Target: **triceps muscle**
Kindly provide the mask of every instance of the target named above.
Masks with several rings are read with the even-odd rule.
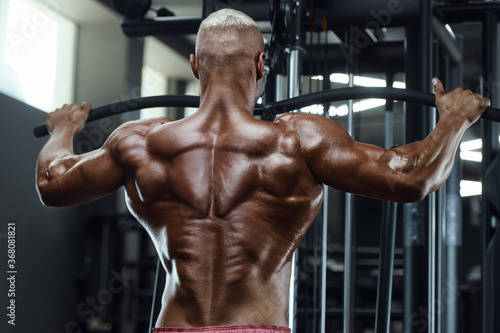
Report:
[[[53,206],[65,206],[81,204],[93,201],[111,193],[123,185],[124,181],[123,171],[115,162],[107,149],[104,147],[95,151],[81,155],[69,155],[60,157],[52,162],[44,175],[38,175],[47,178],[38,184],[41,198],[45,204]]]

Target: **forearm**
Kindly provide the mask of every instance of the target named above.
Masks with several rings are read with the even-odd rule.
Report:
[[[415,183],[420,189],[423,197],[441,187],[447,179],[453,167],[455,155],[465,131],[469,125],[466,121],[457,117],[448,117],[445,115],[438,123],[435,128],[425,140],[406,145],[400,148],[403,154],[410,156],[407,164],[405,167],[410,181]]]
[[[73,149],[73,139],[76,131],[66,126],[65,128],[58,129],[52,132],[51,137],[42,149],[37,160],[37,182],[39,183],[43,180],[49,180],[51,176],[56,176],[53,174],[51,175],[50,168],[54,169],[55,165],[52,163],[59,160],[64,157],[74,156]],[[62,163],[59,168],[67,168]],[[59,173],[64,170],[58,170]]]

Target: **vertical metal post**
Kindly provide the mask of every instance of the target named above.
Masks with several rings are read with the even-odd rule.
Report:
[[[458,250],[461,245],[462,231],[462,210],[460,192],[460,182],[462,178],[462,162],[458,153],[455,157],[454,166],[448,179],[446,185],[446,193],[441,193],[443,203],[440,216],[444,215],[443,219],[442,228],[438,227],[440,244],[438,258],[440,258],[440,269],[437,285],[439,289],[438,293],[442,301],[437,304],[442,307],[437,310],[443,319],[438,326],[443,332],[450,333],[459,333],[458,316]],[[463,63],[459,63],[450,68],[450,64],[449,57],[444,56],[444,67],[441,72],[446,78],[446,83],[449,90],[463,85]],[[459,35],[456,37],[457,45],[461,55],[463,52],[463,38]]]
[[[391,110],[386,110],[385,115],[385,147],[386,149],[390,149],[392,147],[393,143],[393,111]]]
[[[437,199],[436,192],[434,192],[429,195],[429,206],[428,210],[429,222],[428,245],[428,310],[429,314],[428,327],[428,333],[434,333],[436,328],[436,285],[436,252],[437,248],[436,227],[436,209]],[[434,108],[430,108],[429,122],[428,126],[429,130],[433,130],[437,122],[437,110]]]
[[[322,250],[321,290],[321,301],[320,299],[321,312],[320,333],[326,333],[326,298],[327,264],[328,256],[327,258],[328,240],[328,213],[329,201],[328,192],[329,188],[325,184],[324,189],[323,210],[322,241],[323,245]],[[325,32],[325,58],[323,78],[323,89],[327,91],[330,87],[330,83],[327,66],[328,58],[328,48],[327,35]],[[329,118],[329,104],[324,104],[324,117]],[[319,41],[319,35],[318,37],[318,43]]]
[[[427,330],[433,321],[431,317],[428,296],[422,290],[428,290],[429,277],[427,261],[428,255],[426,245],[426,231],[429,215],[428,210],[433,206],[429,207],[428,200],[405,205],[403,226],[404,234],[404,333],[415,333]],[[406,81],[408,89],[415,89],[423,91],[431,91],[432,39],[432,11],[431,0],[421,0],[420,5],[420,14],[417,21],[408,26],[406,32]],[[429,109],[423,106],[410,103],[406,103],[405,119],[405,139],[406,143],[424,139],[428,133],[428,116]]]
[[[440,300],[442,300],[442,291],[443,265],[444,265],[443,258],[443,247],[444,239],[442,229],[446,220],[445,217],[445,211],[443,204],[445,201],[445,186],[444,186],[438,190],[438,199],[439,204],[437,208],[437,214],[438,226],[436,230],[436,242],[437,240],[436,249],[437,254],[436,261],[437,259],[436,265],[437,269],[436,274],[436,292]],[[449,74],[443,75],[443,70],[447,72],[449,65],[448,61],[443,67],[441,59],[448,60],[448,56],[446,55],[442,57],[441,54],[440,40],[438,36],[433,42],[433,73],[443,81],[445,87],[448,87],[449,81]],[[436,322],[435,326],[440,333],[443,326],[442,322],[443,312],[442,302],[440,301],[435,305],[436,316],[435,318]],[[433,29],[434,26],[435,18],[433,18]]]
[[[290,98],[298,96],[300,91],[300,53],[298,49],[294,49],[289,51],[288,66],[288,97]],[[296,322],[296,306],[297,304],[296,299],[297,287],[296,282],[297,274],[298,250],[295,250],[292,261],[291,276],[289,295],[289,316],[288,321],[289,327],[293,333],[295,332]]]
[[[445,281],[443,297],[445,308],[445,321],[444,323],[446,332],[453,333],[458,332],[458,281],[457,277],[458,273],[458,249],[461,245],[461,236],[462,222],[460,188],[460,181],[462,177],[461,172],[461,161],[458,154],[455,159],[455,164],[453,169],[447,182],[446,207],[446,218],[444,235],[446,247],[445,255],[446,261]]]
[[[344,290],[343,295],[344,305],[343,324],[344,332],[354,332],[354,322],[352,315],[354,292],[353,282],[355,282],[354,266],[353,262],[354,242],[354,228],[352,215],[353,207],[353,195],[350,193],[346,193],[345,198],[345,232],[344,255]],[[347,132],[352,136],[354,135],[353,116],[353,100],[348,100]],[[349,73],[349,87],[354,87],[354,74],[351,70]]]
[[[325,184],[324,189],[323,209],[322,242],[322,254],[321,277],[321,318],[320,333],[326,333],[326,286],[327,264],[327,249],[328,245],[327,241],[328,223],[328,188]]]
[[[275,100],[277,101],[281,101],[283,98],[283,75],[281,74],[277,74],[275,78]]]
[[[298,49],[292,49],[289,51],[288,70],[288,97],[291,98],[298,96],[300,91],[300,53]]]
[[[384,201],[381,227],[380,242],[379,271],[377,285],[376,314],[375,319],[375,333],[389,333],[390,326],[392,288],[394,261],[394,255],[396,227],[397,204],[393,202]],[[385,126],[385,148],[390,149],[393,144],[393,101],[386,101]],[[387,86],[392,86],[393,82],[393,75],[388,75],[387,80]]]
[[[436,315],[435,307],[436,293],[436,192],[429,194],[429,201],[428,218],[429,222],[428,245],[428,311],[429,315],[428,324],[428,333],[435,333]],[[432,111],[429,126],[432,129],[436,126],[436,113]]]
[[[443,289],[445,268],[444,253],[444,243],[445,241],[443,229],[446,222],[446,190],[444,186],[438,192],[438,202],[439,202],[437,214],[438,214],[438,225],[436,230],[437,246],[437,260],[436,293],[439,297],[439,301],[436,305],[436,313],[437,311],[436,324],[437,332],[447,332],[444,328],[444,317],[445,319],[444,308],[447,306],[442,302],[444,294]]]
[[[343,320],[343,326],[344,332],[355,332],[355,321],[353,318],[355,293],[354,289],[355,285],[355,231],[355,222],[353,217],[354,205],[353,195],[350,193],[345,193],[345,220],[344,263],[344,280],[343,303],[344,307]],[[349,88],[354,87],[354,76],[356,71],[357,59],[356,54],[350,53],[347,62],[347,70],[349,78],[348,84]],[[350,136],[354,138],[354,105],[353,100],[348,100],[348,111],[346,129]],[[346,37],[349,45],[354,45],[354,29],[351,25],[347,31]]]
[[[203,1],[202,14],[203,18],[204,18],[208,17],[211,13],[215,11],[214,1],[204,0]]]
[[[443,268],[444,262],[443,257],[444,239],[442,230],[445,222],[445,211],[443,204],[445,201],[445,186],[437,191],[438,193],[438,226],[436,231],[437,247],[436,249],[437,253],[436,264],[438,268],[436,274],[436,291],[437,295],[440,295],[440,300],[442,300],[442,290]],[[449,81],[449,77],[447,69],[449,68],[448,55],[441,56],[440,40],[438,38],[434,40],[433,57],[433,71],[443,82],[446,88],[448,87]],[[437,314],[436,319],[436,326],[439,333],[443,327],[442,321],[443,313],[442,302],[438,302],[435,309]],[[441,60],[447,61],[444,66],[441,66]],[[435,25],[435,18],[433,18],[433,29]],[[443,68],[446,73],[443,77]]]
[[[311,332],[317,333],[318,332],[317,328],[319,323],[318,320],[318,312],[321,306],[318,300],[318,296],[319,270],[319,257],[317,249],[317,244],[319,240],[319,230],[321,226],[319,222],[324,220],[323,216],[318,214],[318,215],[313,223],[313,229],[314,233],[313,242],[313,249],[314,253],[313,256],[314,260],[313,283],[313,293],[312,291],[313,305],[312,328]],[[310,326],[306,325],[306,330],[308,330]],[[308,304],[307,299],[309,297],[306,297],[306,304]]]
[[[391,303],[393,274],[396,224],[397,210],[397,203],[386,201],[383,204],[383,209],[381,229],[380,246],[379,272],[377,284],[376,314],[375,319],[375,333],[389,333],[390,329]]]

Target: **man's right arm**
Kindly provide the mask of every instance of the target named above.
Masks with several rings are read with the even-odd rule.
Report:
[[[320,182],[340,190],[366,196],[400,202],[410,202],[422,200],[428,194],[438,189],[447,179],[453,166],[455,154],[465,130],[476,122],[489,104],[489,100],[459,88],[445,95],[441,82],[437,80],[435,86],[436,101],[441,117],[435,128],[426,139],[393,149],[384,149],[377,146],[355,142],[341,126],[326,118],[312,115],[294,114],[286,116],[290,125],[298,134],[305,160],[312,173]]]
[[[96,200],[113,192],[125,184],[126,172],[124,162],[134,163],[147,158],[145,137],[153,126],[169,121],[167,118],[157,119],[139,120],[123,124],[112,133],[101,148],[81,155],[73,154],[73,136],[84,128],[90,108],[90,104],[85,103],[81,106],[74,103],[66,105],[49,114],[47,124],[51,136],[46,144],[42,149],[37,160],[37,188],[41,199],[44,204],[51,206],[68,206],[86,203]]]

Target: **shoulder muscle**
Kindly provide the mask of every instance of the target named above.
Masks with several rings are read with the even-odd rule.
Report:
[[[156,127],[171,121],[169,118],[154,118],[152,119],[130,121],[123,124],[114,131],[108,138],[103,147],[110,150],[110,153],[115,157],[118,155],[122,156],[125,152],[133,153],[134,148],[145,148],[146,143],[145,139],[150,132]]]

